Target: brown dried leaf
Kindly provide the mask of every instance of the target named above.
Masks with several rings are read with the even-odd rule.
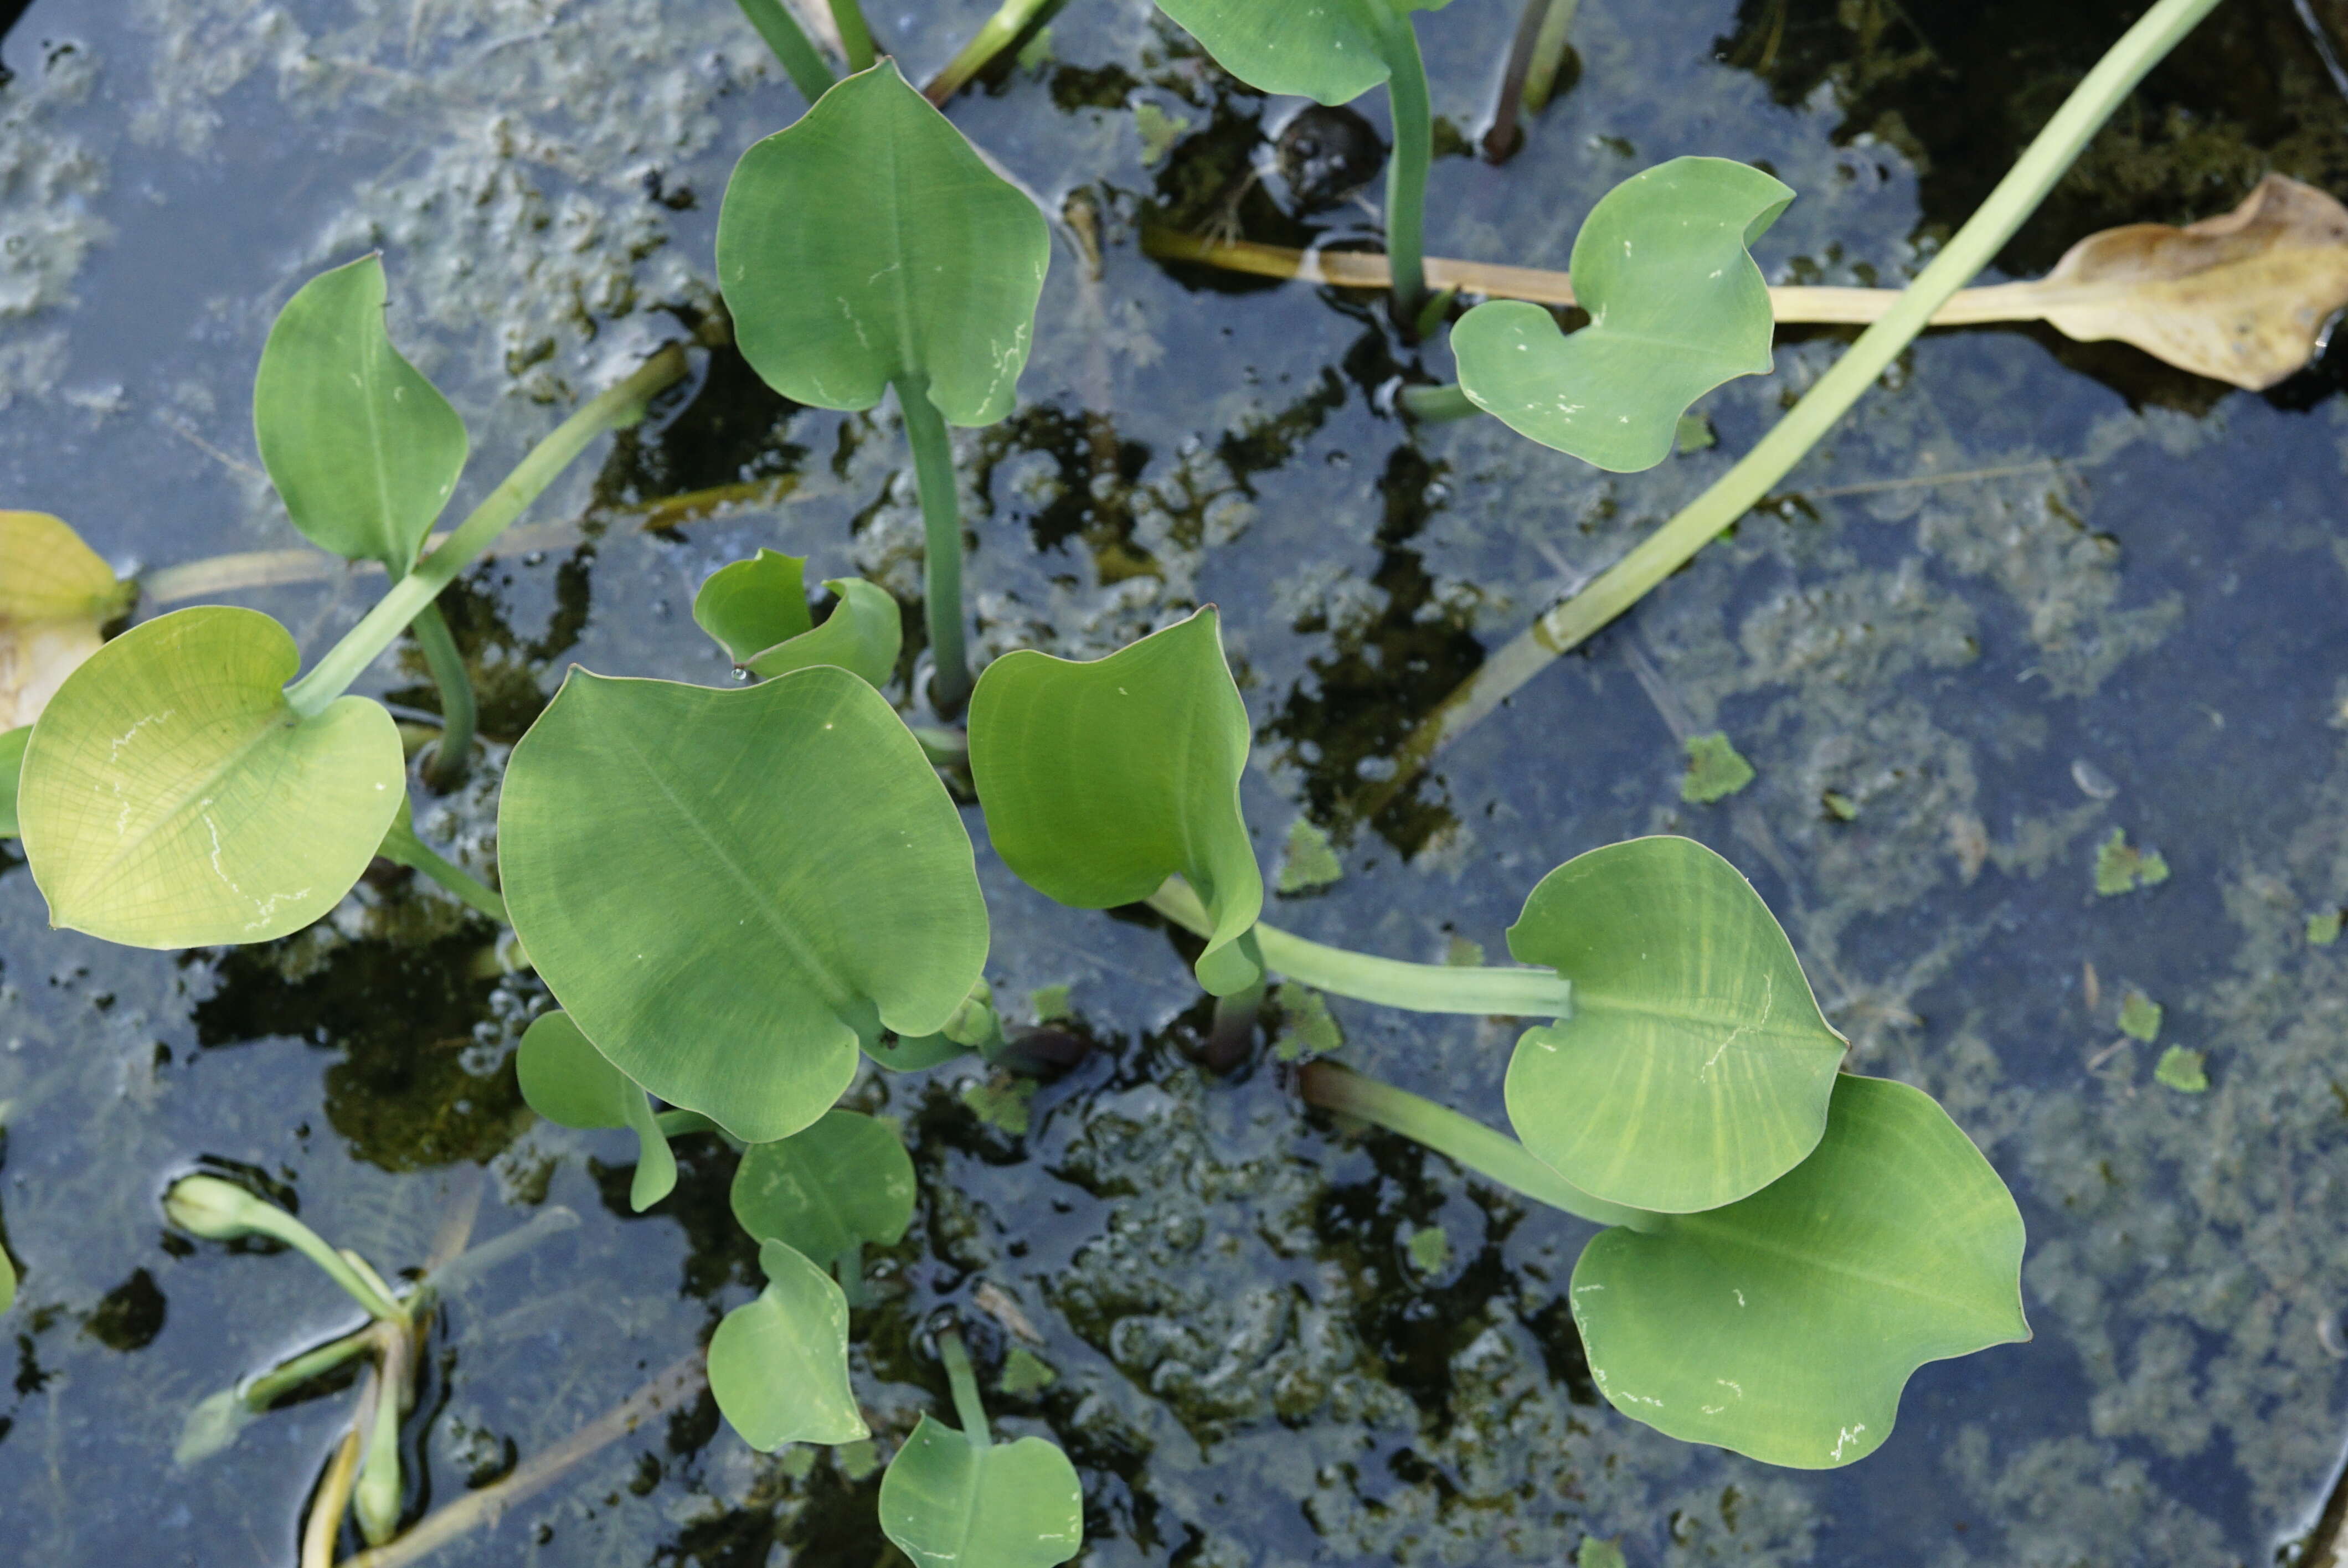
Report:
[[[0,732],[33,723],[65,678],[101,645],[103,623],[126,607],[132,590],[61,520],[45,514],[0,510]]]

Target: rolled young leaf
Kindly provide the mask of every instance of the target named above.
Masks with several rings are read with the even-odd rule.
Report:
[[[1264,92],[1310,97],[1328,106],[1344,103],[1389,79],[1389,67],[1380,49],[1378,23],[1372,9],[1403,12],[1440,10],[1450,0],[1322,0],[1310,4],[1267,4],[1262,0],[1160,0],[1160,9],[1200,42],[1226,71]]]
[[[871,408],[893,380],[922,387],[947,421],[971,427],[994,423],[1012,411],[1050,252],[1047,224],[1033,202],[992,170],[951,124],[885,60],[832,87],[798,123],[752,146],[733,172],[722,204],[716,245],[719,278],[741,352],[771,387],[797,402],[847,411]]]
[[[769,1281],[758,1298],[727,1314],[710,1340],[707,1366],[711,1390],[726,1418],[752,1447],[770,1453],[794,1441],[850,1443],[870,1435],[849,1382],[847,1301],[840,1286],[815,1264],[782,1242],[767,1241],[760,1246],[760,1264]]]
[[[915,1172],[901,1140],[891,1127],[869,1116],[834,1109],[806,1129],[785,1140],[751,1145],[740,1160],[731,1189],[730,1204],[737,1222],[754,1239],[784,1243],[809,1258],[824,1261],[838,1259],[868,1244],[886,1245],[901,1239],[911,1221],[915,1195]]]
[[[517,1050],[516,1068],[525,1102],[539,1114],[561,1125],[582,1130],[629,1127],[638,1138],[639,1159],[630,1193],[631,1208],[639,1214],[674,1191],[678,1174],[675,1157],[653,1113],[644,1091],[600,1054],[567,1014],[558,1011],[541,1015],[530,1025]]]
[[[1034,1436],[1008,1443],[986,1443],[925,1416],[890,1464],[881,1484],[878,1507],[884,1533],[921,1568],[1052,1568],[1076,1555],[1082,1546],[1082,1489],[1073,1467],[1059,1447]]]
[[[2019,1290],[2025,1227],[2010,1193],[1979,1151],[1930,1096],[1900,1083],[1846,1075],[1836,1083],[1827,1135],[1808,1159],[1764,1191],[1722,1209],[1670,1217],[1650,1234],[1612,1228],[1591,1241],[1572,1273],[1570,1299],[1594,1380],[1617,1409],[1684,1441],[1716,1444],[1775,1465],[1826,1469],[1863,1459],[1889,1437],[1905,1382],[1922,1364],[2031,1337]]]
[[[517,935],[550,989],[598,1050],[630,1078],[675,1106],[701,1112],[746,1143],[773,1142],[814,1122],[855,1074],[860,1043],[885,1028],[918,1036],[942,1029],[981,976],[989,934],[971,845],[956,810],[913,737],[874,688],[845,671],[825,665],[735,692],[573,672],[511,756],[499,817],[504,893]]]
[[[1174,874],[1185,876],[1202,899],[1215,923],[1197,968],[1201,985],[1222,996],[1254,983],[1261,968],[1241,943],[1262,912],[1262,882],[1238,796],[1251,737],[1245,707],[1221,653],[1216,612],[1210,606],[1100,661],[1075,663],[1032,651],[1014,651],[991,664],[978,683],[969,718],[971,767],[994,848],[1014,873],[1050,897],[1076,907],[1103,908],[1141,901]]]
[[[1612,471],[1650,468],[1671,455],[1678,419],[1696,399],[1731,378],[1770,372],[1774,316],[1766,282],[1746,249],[1795,199],[1791,189],[1750,166],[1718,159],[1686,157],[1648,169],[1614,188],[1590,211],[1571,251],[1570,276],[1591,324],[1568,336],[1541,306],[1498,300],[1478,306],[1454,325],[1451,342],[1468,399],[1529,438]]]
[[[387,290],[380,256],[370,255],[314,278],[295,293],[272,326],[254,386],[254,426],[260,455],[296,527],[314,543],[345,559],[380,561],[396,577],[413,564],[467,461],[468,439],[462,419],[444,396],[392,346],[385,323]]]
[[[762,677],[772,677],[819,664],[831,664],[850,671],[877,688],[883,687],[894,674],[902,648],[902,615],[894,599],[883,589],[859,578],[826,579],[823,586],[839,600],[822,624],[758,651],[743,661],[747,670]]]
[[[737,665],[747,664],[754,654],[808,631],[813,623],[805,595],[802,559],[762,548],[753,559],[728,564],[706,578],[695,596],[691,611],[697,625],[728,652]]]
[[[1572,982],[1572,1017],[1529,1030],[1519,1040],[1507,1074],[1506,1102],[1511,1122],[1525,1146],[1579,1188],[1630,1208],[1674,1214],[1713,1208],[1766,1187],[1808,1155],[1819,1141],[1846,1041],[1824,1020],[1789,941],[1758,895],[1729,862],[1689,838],[1657,835],[1607,846],[1578,856],[1542,878],[1507,936],[1519,960],[1551,966]]]
[[[307,720],[294,713],[283,689],[299,667],[294,638],[272,618],[249,610],[207,607],[175,612],[138,627],[105,646],[67,681],[34,728],[19,777],[18,823],[34,877],[49,902],[52,922],[129,946],[162,948],[271,940],[305,927],[339,903],[367,866],[406,797],[402,744],[391,716],[375,701],[344,696]]]

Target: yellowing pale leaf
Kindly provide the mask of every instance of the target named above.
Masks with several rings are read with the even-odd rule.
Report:
[[[68,674],[100,647],[102,624],[124,608],[133,590],[59,518],[41,513],[0,511],[0,732],[32,723]]]

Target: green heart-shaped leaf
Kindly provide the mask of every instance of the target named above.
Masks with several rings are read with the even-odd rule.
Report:
[[[138,593],[135,585],[118,581],[111,569],[62,519],[42,513],[0,511],[0,731],[30,725],[67,676],[101,646],[103,624],[128,608]]]
[[[272,618],[248,610],[208,607],[178,611],[138,627],[102,648],[67,679],[36,724],[21,769],[17,814],[26,856],[56,924],[129,946],[162,948],[271,940],[304,927],[335,906],[366,869],[405,799],[405,764],[396,726],[379,702],[345,696],[309,720],[295,714],[283,691],[300,662],[294,639]]]
[[[1824,1020],[1789,941],[1758,895],[1729,862],[1691,839],[1657,835],[1580,855],[1550,873],[1534,888],[1508,939],[1517,959],[1552,967],[1572,982],[1572,1017],[1527,1030],[1517,1046],[1506,1077],[1506,1106],[1519,1138],[1533,1153],[1582,1190],[1628,1207],[1674,1214],[1713,1208],[1756,1192],[1794,1167],[1818,1145],[1846,1041]]]
[[[1161,9],[1200,42],[1228,72],[1264,92],[1309,97],[1328,105],[1344,103],[1388,79],[1389,67],[1379,47],[1380,14],[1440,10],[1450,0],[1410,0],[1391,5],[1384,0],[1313,0],[1310,3],[1267,4],[1265,0],[1160,0]]]
[[[1466,396],[1528,437],[1613,472],[1652,468],[1672,452],[1680,417],[1697,398],[1731,378],[1770,372],[1774,316],[1766,281],[1746,250],[1795,198],[1788,187],[1748,166],[1720,159],[1681,157],[1637,175],[1613,189],[1590,211],[1570,255],[1576,301],[1592,316],[1591,325],[1568,336],[1543,307],[1519,302],[1490,302],[1473,308],[1452,329],[1452,344]]]
[[[1904,1084],[1844,1075],[1835,1088],[1828,1132],[1815,1153],[1778,1182],[1741,1202],[1703,1214],[1672,1216],[1649,1234],[1611,1228],[1591,1241],[1571,1275],[1572,1308],[1596,1382],[1618,1409],[1682,1440],[1719,1445],[1776,1465],[1819,1469],[1854,1462],[1890,1435],[1902,1388],[1921,1364],[2030,1337],[2019,1290],[2025,1227],[2011,1194],[1981,1153],[1930,1097]]]
[[[819,664],[831,664],[850,671],[877,688],[884,686],[895,672],[902,643],[902,616],[896,600],[882,589],[859,578],[827,579],[823,585],[839,599],[823,623],[744,660],[747,669],[765,678]]]
[[[752,146],[733,172],[721,208],[716,245],[719,277],[742,354],[773,388],[800,404],[855,411],[874,406],[891,380],[923,387],[948,421],[972,427],[994,423],[1012,411],[1049,256],[1048,228],[1035,204],[991,169],[953,127],[886,61],[835,85],[797,124]]]
[[[15,837],[18,832],[16,804],[22,760],[30,739],[32,726],[25,725],[0,734],[0,837]]]
[[[870,1435],[850,1387],[848,1351],[849,1312],[843,1291],[823,1270],[785,1244],[769,1240],[760,1246],[760,1264],[769,1281],[758,1298],[726,1314],[709,1343],[706,1364],[711,1389],[724,1416],[751,1447],[768,1453],[798,1440],[833,1444],[857,1441]]]
[[[746,664],[754,654],[808,631],[813,622],[804,592],[803,559],[762,548],[753,559],[728,564],[711,575],[698,589],[691,610],[697,625],[729,653],[736,664]]]
[[[1082,1490],[1073,1467],[1059,1447],[1033,1436],[1009,1443],[975,1443],[965,1434],[925,1416],[891,1462],[880,1488],[879,1512],[885,1534],[921,1568],[1052,1568],[1076,1555],[1082,1546]]]
[[[995,850],[1017,876],[1058,902],[1079,907],[1107,908],[1146,899],[1172,874],[1185,876],[1204,902],[1215,925],[1197,968],[1201,983],[1213,994],[1227,995],[1253,982],[1261,969],[1241,944],[1261,914],[1263,886],[1238,796],[1251,737],[1246,710],[1223,656],[1212,607],[1095,662],[1072,662],[1031,651],[1013,651],[990,665],[977,684],[969,715],[970,764]]]
[[[575,671],[511,755],[499,817],[503,890],[516,933],[547,984],[598,1050],[631,1078],[672,1104],[704,1113],[746,1143],[778,1141],[817,1121],[853,1078],[861,1041],[885,1027],[909,1036],[932,1033],[953,1016],[981,974],[989,935],[970,841],[951,800],[911,733],[875,689],[848,671],[826,665],[734,692]]]
[[[630,1128],[637,1137],[640,1154],[631,1190],[631,1208],[641,1213],[674,1191],[677,1177],[675,1160],[642,1088],[605,1060],[566,1013],[544,1013],[530,1025],[517,1050],[516,1067],[525,1102],[539,1114],[559,1124],[579,1129]]]
[[[393,347],[386,327],[386,282],[379,256],[370,255],[314,278],[294,295],[275,321],[264,347],[254,386],[254,430],[263,463],[295,526],[315,544],[347,559],[382,561],[397,576],[413,564],[464,466],[469,444],[463,421],[443,395]]]
[[[867,1244],[889,1245],[901,1238],[910,1223],[915,1196],[915,1176],[911,1159],[895,1131],[870,1117],[834,1109],[805,1130],[785,1140],[752,1145],[740,1161],[731,1189],[731,1207],[737,1221],[754,1239],[781,1242],[813,1259],[835,1260]]]

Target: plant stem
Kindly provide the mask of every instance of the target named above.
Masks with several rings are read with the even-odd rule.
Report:
[[[1210,1071],[1220,1074],[1231,1072],[1244,1062],[1254,1040],[1267,987],[1261,970],[1254,984],[1216,999],[1203,1061]]]
[[[1441,385],[1409,385],[1402,388],[1396,398],[1397,405],[1410,416],[1423,422],[1439,422],[1468,417],[1481,412],[1457,383]]]
[[[1011,46],[1024,33],[1047,20],[1066,4],[1066,0],[1004,0],[996,12],[950,61],[923,87],[924,96],[940,108],[1003,51]]]
[[[373,1323],[366,1327],[290,1358],[239,1387],[236,1396],[246,1409],[257,1414],[266,1410],[276,1399],[366,1351],[376,1341]]]
[[[444,793],[460,784],[468,766],[478,719],[477,701],[465,662],[436,600],[419,612],[410,628],[423,652],[440,697],[442,709],[442,733],[426,777],[434,789]]]
[[[351,1266],[347,1261],[298,1218],[273,1204],[262,1203],[252,1208],[250,1227],[279,1240],[315,1264],[377,1320],[403,1324],[408,1321],[407,1312]]]
[[[538,444],[448,538],[399,581],[306,673],[286,689],[289,703],[304,717],[314,716],[341,696],[445,588],[472,564],[570,463],[600,435],[640,419],[648,401],[685,374],[687,364],[684,350],[672,344],[654,354],[626,379],[590,401]]]
[[[875,47],[858,0],[829,0],[829,9],[839,34],[848,67],[851,74],[869,69],[876,62]]]
[[[991,1442],[990,1426],[962,1337],[957,1328],[948,1327],[938,1335],[939,1351],[946,1369],[957,1417],[965,1436],[975,1445],[983,1448]]]
[[[396,1328],[382,1337],[383,1354],[377,1365],[376,1400],[361,1471],[355,1491],[354,1502],[364,1537],[372,1547],[385,1544],[396,1534],[403,1491],[398,1443],[403,1395],[409,1374],[409,1345],[407,1331]]]
[[[502,925],[511,925],[502,896],[424,845],[406,824],[394,822],[377,852],[386,858],[420,872],[472,907]]]
[[[514,1506],[542,1491],[571,1468],[661,1414],[686,1406],[705,1385],[705,1374],[699,1354],[676,1364],[563,1442],[520,1465],[502,1480],[462,1496],[428,1515],[390,1545],[361,1552],[346,1561],[342,1568],[400,1568],[422,1560],[451,1540],[505,1515]]]
[[[348,1507],[353,1482],[356,1477],[361,1451],[360,1435],[355,1428],[345,1433],[313,1497],[303,1533],[299,1568],[334,1568],[335,1551],[343,1516]]]
[[[863,1244],[860,1242],[851,1245],[835,1260],[834,1272],[844,1299],[852,1309],[870,1306],[872,1297],[865,1281]]]
[[[1308,1102],[1386,1128],[1443,1154],[1466,1168],[1522,1195],[1600,1225],[1653,1228],[1660,1216],[1612,1204],[1581,1191],[1505,1134],[1435,1102],[1323,1059],[1307,1064],[1299,1073],[1300,1091]]]
[[[799,93],[811,105],[834,84],[834,77],[799,23],[780,0],[737,0],[740,9],[777,56]]]
[[[1519,121],[1527,106],[1526,84],[1540,41],[1546,31],[1548,17],[1558,0],[1525,0],[1505,61],[1489,128],[1479,141],[1486,160],[1496,165],[1506,161],[1520,146],[1523,134]]]
[[[1414,1011],[1488,1016],[1563,1018],[1570,1016],[1570,982],[1549,968],[1432,965],[1390,959],[1321,944],[1260,922],[1252,929],[1266,968],[1327,993]],[[1153,909],[1197,935],[1207,937],[1214,927],[1195,891],[1176,876],[1147,901]]]
[[[1392,0],[1374,0],[1368,7],[1376,29],[1380,49],[1390,72],[1388,86],[1394,143],[1388,171],[1385,224],[1396,317],[1406,323],[1415,320],[1426,291],[1422,257],[1425,200],[1432,158],[1432,109],[1428,83],[1410,14],[1392,9]]]
[[[1749,454],[1683,510],[1573,598],[1553,608],[1490,658],[1425,720],[1395,754],[1396,771],[1366,797],[1363,815],[1372,816],[1405,787],[1440,749],[1475,724],[1560,655],[1592,635],[1682,566],[1770,490],[1883,374],[1951,296],[1992,261],[2137,82],[2214,8],[2219,0],[2159,0],[2089,72],[1988,198],[1936,258]]]
[[[1530,55],[1522,88],[1521,105],[1525,112],[1538,114],[1543,110],[1553,95],[1569,46],[1569,36],[1580,0],[1550,0]]]
[[[909,375],[894,382],[908,441],[913,455],[925,540],[924,615],[933,661],[931,700],[941,713],[950,714],[961,709],[972,688],[965,647],[962,598],[963,534],[952,446],[943,416],[929,397],[922,383]]]

